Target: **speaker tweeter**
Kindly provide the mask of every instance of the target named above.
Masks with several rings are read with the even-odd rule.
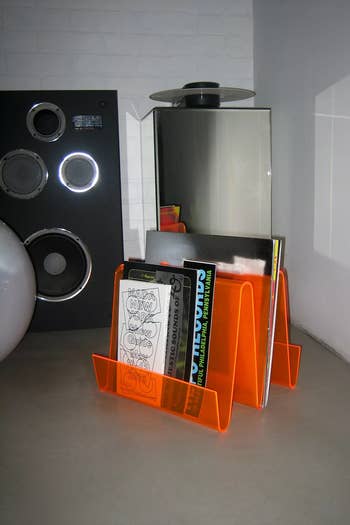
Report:
[[[31,108],[27,114],[27,127],[32,136],[36,139],[46,142],[53,142],[59,139],[64,133],[66,126],[66,120],[63,111],[55,104],[48,102],[41,102],[31,107]]]

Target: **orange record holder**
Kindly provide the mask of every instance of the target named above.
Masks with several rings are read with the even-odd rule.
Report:
[[[160,226],[160,231],[174,232],[179,233],[186,233],[186,225],[182,222],[177,222],[179,223],[175,223],[165,224]]]
[[[209,361],[206,387],[200,387],[184,381],[152,372],[117,361],[119,282],[123,274],[123,264],[115,271],[113,307],[109,357],[96,354],[92,355],[97,383],[100,390],[132,399],[212,428],[221,432],[227,430],[231,420],[233,401],[257,408],[261,407],[262,403],[266,365],[267,324],[269,293],[269,278],[262,276],[242,276],[219,274],[216,278]],[[280,270],[274,350],[272,366],[271,381],[285,387],[294,388],[297,382],[300,360],[301,346],[289,344],[289,331],[288,293],[286,271]]]

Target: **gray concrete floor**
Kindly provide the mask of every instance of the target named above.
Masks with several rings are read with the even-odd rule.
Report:
[[[16,350],[0,366],[0,525],[63,525],[204,524],[257,525],[350,524],[350,366],[306,336],[294,329],[293,342],[303,344],[303,349],[299,385],[294,392],[273,385],[269,407],[262,412],[235,404],[231,426],[224,435],[131,401],[97,392],[90,356],[92,352],[108,353],[108,330],[88,330],[72,332],[28,334]]]

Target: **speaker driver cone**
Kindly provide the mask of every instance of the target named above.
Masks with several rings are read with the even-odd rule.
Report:
[[[10,196],[21,199],[31,199],[40,193],[46,184],[48,177],[47,169],[44,162],[39,155],[31,151],[23,149],[18,149],[7,153],[0,159],[0,187]]]
[[[70,231],[60,228],[53,228],[51,229],[44,229],[34,233],[26,239],[24,243],[32,260],[36,274],[38,293],[37,297],[42,300],[52,302],[57,302],[69,300],[78,295],[84,288],[89,280],[91,274],[92,264],[90,255],[86,247],[80,239]]]
[[[82,152],[73,152],[65,157],[62,161],[59,167],[59,177],[62,184],[72,191],[77,192],[86,192],[95,186],[99,178],[99,167],[95,160],[89,154]]]
[[[56,105],[49,102],[42,102],[32,106],[30,110],[28,111],[26,121],[28,130],[34,138],[46,142],[53,142],[59,139],[64,133],[66,126],[66,120],[63,111]]]

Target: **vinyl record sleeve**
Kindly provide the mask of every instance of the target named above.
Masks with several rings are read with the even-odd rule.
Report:
[[[153,282],[171,285],[172,289],[170,300],[168,330],[168,335],[166,343],[166,356],[164,374],[188,381],[190,381],[192,361],[192,347],[194,328],[197,275],[196,270],[175,267],[149,264],[128,261],[124,263],[124,277],[128,279],[134,279],[142,281]]]

